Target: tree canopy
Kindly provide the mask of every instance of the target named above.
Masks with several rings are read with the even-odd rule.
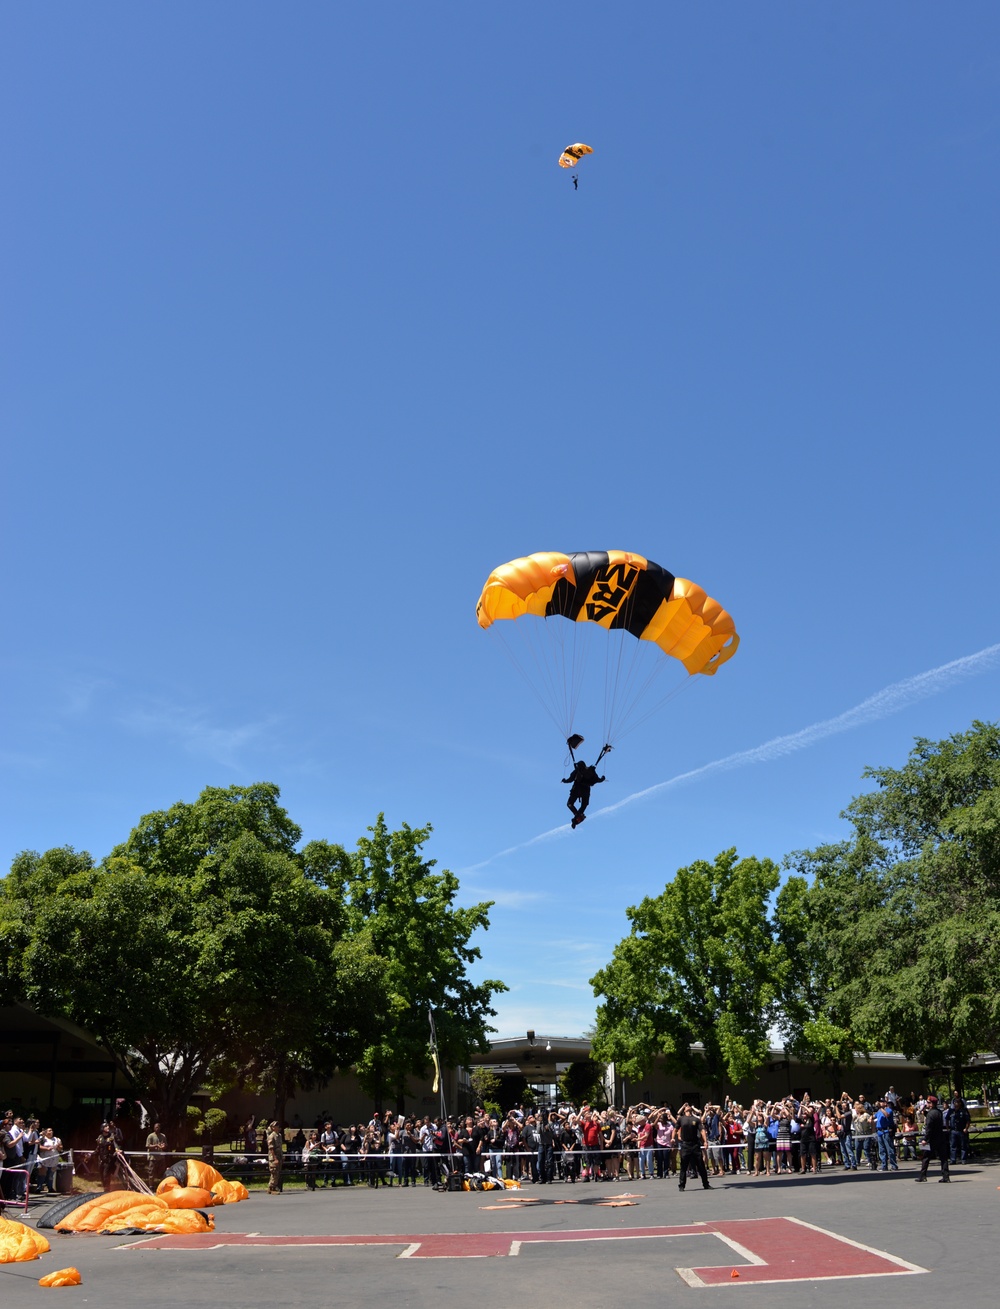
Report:
[[[459,888],[458,878],[446,870],[435,872],[435,861],[423,859],[422,850],[432,831],[431,827],[389,830],[382,814],[352,853],[326,843],[313,842],[303,851],[307,868],[328,886],[338,886],[350,934],[367,931],[377,956],[384,962],[385,998],[380,1022],[355,1062],[359,1079],[378,1104],[390,1094],[401,1109],[408,1076],[421,1074],[428,1063],[428,1007],[435,1010],[439,1051],[444,1062],[453,1066],[465,1063],[473,1051],[488,1049],[488,1019],[496,1014],[490,1004],[493,995],[507,988],[496,979],[475,983],[469,977],[466,968],[480,958],[480,948],[469,945],[474,932],[488,927],[489,901],[462,908],[455,903]]]
[[[426,1004],[449,1006],[438,1026],[449,1034],[448,1053],[467,1050],[486,1038],[490,996],[502,983],[470,983],[465,968],[480,953],[468,941],[475,929],[488,927],[488,904],[455,910],[458,881],[449,873],[434,874],[417,854],[430,829],[389,832],[382,816],[355,856],[319,842],[296,851],[302,834],[279,803],[278,787],[265,783],[249,787],[209,788],[195,801],[150,814],[99,864],[70,848],[20,854],[0,886],[0,989],[4,998],[29,1000],[40,1012],[65,1016],[96,1033],[161,1122],[183,1125],[187,1100],[199,1085],[231,1079],[273,1086],[277,1115],[296,1086],[355,1063],[370,1080],[380,1052],[394,1091],[427,1066]]]
[[[664,1055],[669,1068],[707,1082],[720,1094],[724,1084],[748,1077],[767,1056],[767,1035],[777,999],[782,957],[769,916],[769,898],[778,887],[779,869],[770,860],[738,859],[734,848],[718,854],[713,862],[700,861],[679,870],[660,894],[626,910],[632,925],[630,934],[616,946],[610,963],[596,974],[591,983],[603,1002],[598,1009],[593,1051],[597,1058],[614,1063],[631,1079],[642,1077],[658,1055]]]
[[[1000,764],[1000,726],[975,721],[969,730],[936,742],[919,738],[903,768],[869,768],[864,774],[877,788],[856,798],[844,812],[854,831],[846,842],[791,856],[789,861],[806,879],[805,911],[812,931],[821,930],[828,960],[826,983],[830,1007],[849,1018],[858,1049],[896,1049],[934,1065],[951,1065],[957,1078],[972,1053],[1000,1046]]]

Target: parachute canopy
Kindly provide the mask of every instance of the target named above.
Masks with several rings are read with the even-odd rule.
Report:
[[[477,621],[484,630],[495,622],[530,615],[545,618],[562,617],[578,623],[593,622],[609,630],[623,630],[640,640],[653,642],[666,654],[680,660],[690,674],[712,674],[734,654],[740,642],[731,616],[697,584],[674,576],[659,565],[638,554],[622,551],[566,553],[540,552],[503,564],[489,575],[477,605]]]
[[[72,1266],[54,1271],[39,1279],[38,1285],[42,1287],[60,1287],[81,1285],[82,1281],[79,1270]]]
[[[574,727],[578,719],[592,725],[602,712],[605,747],[613,746],[688,684],[701,679],[686,677],[664,694],[669,668],[710,676],[735,653],[739,642],[731,616],[700,587],[638,554],[624,551],[594,551],[574,553],[542,552],[516,559],[496,568],[487,579],[476,609],[479,625],[498,634],[512,660],[573,752],[582,739]],[[603,710],[595,700],[603,689]]]
[[[131,1191],[113,1191],[108,1193],[73,1195],[53,1204],[39,1220],[39,1226],[63,1232],[78,1232],[112,1234],[125,1232],[150,1231],[173,1234],[188,1234],[212,1231],[215,1219],[198,1209],[172,1209],[162,1197]]]
[[[592,147],[583,143],[576,143],[566,147],[557,162],[561,168],[567,169],[575,166],[583,156],[594,153]]]
[[[50,1245],[46,1238],[25,1224],[4,1218],[0,1213],[0,1263],[32,1261],[50,1250]]]

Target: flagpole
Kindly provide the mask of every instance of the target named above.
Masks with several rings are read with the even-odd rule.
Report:
[[[430,1050],[435,1071],[434,1082],[432,1090],[440,1090],[440,1107],[442,1123],[448,1145],[450,1172],[454,1172],[454,1154],[451,1133],[447,1115],[444,1081],[441,1066],[435,1025],[432,1006],[428,1005],[428,1012],[430,1035]]]

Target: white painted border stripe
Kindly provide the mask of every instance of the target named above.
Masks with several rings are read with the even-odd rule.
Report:
[[[842,1243],[850,1245],[865,1252],[881,1257],[911,1273],[927,1273],[931,1270],[871,1246],[833,1232],[797,1217],[787,1216],[787,1220],[827,1236]]]
[[[766,1279],[762,1278],[744,1281],[733,1279],[717,1283],[705,1283],[692,1270],[678,1268],[674,1270],[690,1285],[708,1289],[728,1288],[738,1284],[745,1286],[776,1285],[787,1285],[792,1286],[804,1282],[810,1282],[821,1285],[834,1280],[853,1280],[911,1275],[930,1271],[918,1268],[860,1274],[828,1274],[824,1275]]]
[[[755,1254],[741,1244],[720,1232],[710,1233],[715,1235],[750,1265],[767,1266],[767,1260]]]

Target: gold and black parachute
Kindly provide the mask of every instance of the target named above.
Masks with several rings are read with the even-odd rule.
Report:
[[[587,681],[600,684],[600,677],[590,677],[586,664],[603,663],[605,743],[613,743],[656,709],[637,708],[666,666],[676,659],[689,674],[713,675],[736,651],[740,641],[730,614],[693,581],[678,577],[642,555],[625,551],[593,551],[572,553],[542,552],[516,559],[495,568],[486,581],[476,608],[479,627],[501,631],[510,622],[523,633],[523,642],[505,642],[511,656],[566,739],[573,733]]]
[[[566,169],[574,167],[583,156],[594,153],[592,147],[583,143],[577,143],[567,146],[557,161],[560,167]]]
[[[575,622],[593,622],[609,630],[623,630],[640,640],[653,641],[664,653],[679,659],[690,673],[712,674],[735,653],[739,640],[731,616],[697,584],[673,575],[659,565],[637,554],[621,551],[567,553],[543,552],[516,559],[495,569],[488,578],[477,606],[477,619],[481,628],[488,628],[496,621],[530,615],[546,618],[560,616]]]

